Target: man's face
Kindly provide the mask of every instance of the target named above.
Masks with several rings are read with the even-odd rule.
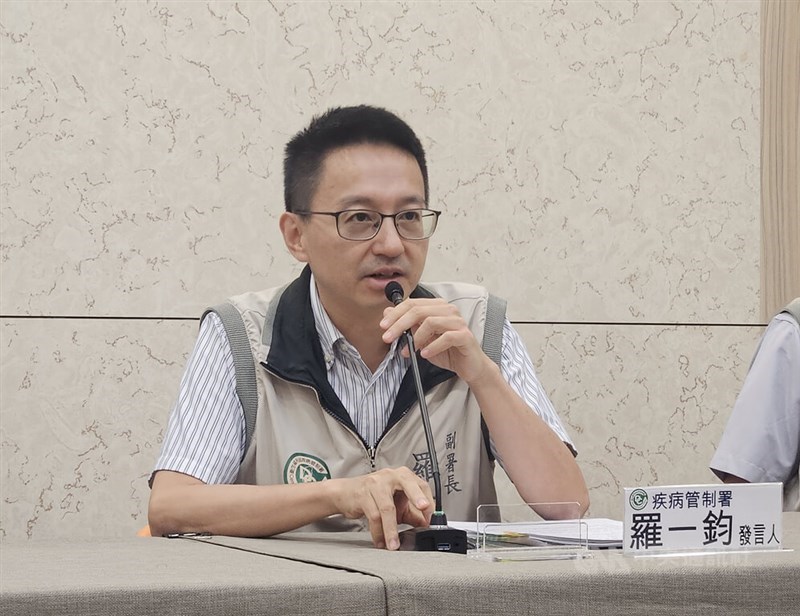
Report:
[[[287,235],[287,244],[295,257],[310,264],[323,304],[335,323],[374,314],[380,314],[387,304],[383,289],[390,280],[397,280],[408,294],[418,283],[424,267],[429,240],[405,240],[399,236],[391,219],[384,219],[377,236],[364,242],[342,239],[337,232],[335,218],[328,216],[310,216],[301,220],[297,215],[293,216],[296,240],[294,250]],[[326,156],[317,188],[308,209],[317,212],[336,212],[349,209],[366,209],[392,215],[405,209],[426,207],[423,177],[415,158],[407,152],[388,145],[361,144],[334,150]]]

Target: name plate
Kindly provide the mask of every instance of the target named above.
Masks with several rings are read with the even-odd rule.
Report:
[[[625,488],[623,553],[641,553],[701,551],[782,549],[782,483],[777,483],[689,485]]]

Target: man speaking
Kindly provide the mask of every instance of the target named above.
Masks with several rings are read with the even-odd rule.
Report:
[[[422,145],[407,123],[383,108],[359,106],[332,109],[317,117],[287,144],[284,163],[285,209],[279,223],[288,251],[307,265],[299,277],[285,286],[237,296],[205,313],[151,481],[149,520],[152,534],[195,531],[241,536],[267,536],[290,530],[370,530],[374,546],[398,549],[398,523],[427,526],[433,510],[425,436],[419,417],[407,349],[400,341],[405,330],[412,331],[440,466],[445,468],[444,505],[451,519],[474,520],[478,504],[497,502],[493,482],[494,457],[500,461],[525,502],[578,502],[581,515],[588,506],[588,493],[570,439],[537,379],[522,340],[482,287],[458,283],[420,284],[430,239],[441,213],[430,208],[427,167]],[[384,295],[390,281],[398,282],[407,298],[394,307]],[[497,339],[497,361],[484,350]]]

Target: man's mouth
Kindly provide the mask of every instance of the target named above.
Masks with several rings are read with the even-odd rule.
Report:
[[[389,280],[397,278],[402,276],[404,274],[398,270],[380,270],[372,273],[367,276],[373,278],[380,280]]]

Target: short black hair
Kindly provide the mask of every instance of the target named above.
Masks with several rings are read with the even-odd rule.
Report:
[[[343,147],[361,144],[389,145],[409,153],[416,159],[423,177],[425,200],[428,201],[429,185],[424,149],[416,135],[409,125],[393,113],[383,108],[364,105],[346,107],[335,107],[318,116],[314,117],[308,127],[297,133],[286,145],[284,161],[284,198],[286,211],[291,212],[308,208],[318,185],[323,162],[330,152]]]

